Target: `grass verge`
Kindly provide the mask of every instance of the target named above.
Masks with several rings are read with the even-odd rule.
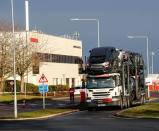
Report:
[[[137,107],[131,108],[122,112],[122,113],[119,114],[123,115],[134,116],[149,117],[159,117],[159,103],[154,103],[152,104],[139,106]]]
[[[0,102],[10,102],[14,100],[14,95],[10,94],[1,94],[0,97]],[[26,97],[27,100],[34,99],[42,98],[42,96],[28,95]],[[25,97],[25,95],[18,94],[17,96],[17,100],[23,100]],[[52,96],[50,96],[45,97],[48,98]]]
[[[20,113],[18,113],[18,118],[33,118],[45,116],[51,115],[59,113],[62,113],[68,111],[72,111],[75,109],[61,108],[54,108],[52,109],[38,110],[30,112]],[[0,119],[14,119],[14,115],[4,115],[6,116],[1,116]]]

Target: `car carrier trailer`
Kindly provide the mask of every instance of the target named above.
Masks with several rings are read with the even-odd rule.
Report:
[[[122,61],[120,68],[116,69],[115,72],[100,73],[100,74],[86,72],[86,94],[85,92],[86,98],[86,102],[88,106],[88,110],[93,110],[91,109],[95,107],[108,106],[119,106],[121,109],[130,107],[132,105],[137,103],[144,104],[146,99],[145,80],[145,69],[144,62],[139,61],[139,59],[143,60],[136,55],[132,55],[128,54],[128,58],[126,60]]]

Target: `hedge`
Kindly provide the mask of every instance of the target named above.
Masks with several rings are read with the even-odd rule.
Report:
[[[58,91],[68,91],[69,90],[69,86],[65,85],[49,85],[49,92]],[[28,92],[39,93],[39,86],[29,83],[27,83],[26,86],[26,91]],[[12,92],[13,89],[11,87],[11,83],[10,85],[11,80],[7,80],[5,83],[5,92]],[[17,79],[16,84],[17,92],[20,92],[20,89],[21,81],[18,81]],[[24,86],[25,88],[25,85]]]

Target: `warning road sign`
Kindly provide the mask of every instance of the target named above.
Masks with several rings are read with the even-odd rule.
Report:
[[[40,79],[39,78],[39,83],[43,83],[48,82],[48,81],[44,74],[43,73]]]

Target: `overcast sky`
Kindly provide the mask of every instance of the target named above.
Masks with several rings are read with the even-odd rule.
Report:
[[[70,18],[76,18],[74,17],[83,18],[94,18],[99,19],[100,23],[100,40],[101,46],[112,46],[142,53],[145,60],[146,60],[146,39],[128,39],[127,36],[130,35],[145,35],[149,37],[149,54],[153,51],[155,52],[154,61],[154,73],[159,73],[159,59],[157,59],[159,56],[159,0],[29,0],[30,20],[30,28],[31,30],[35,29],[40,30],[45,33],[60,36],[66,34],[70,35],[77,31],[81,34],[79,39],[83,41],[83,56],[88,56],[89,50],[97,46],[97,23],[94,21],[70,21]],[[20,24],[25,26],[25,0],[14,0],[15,18],[15,24]],[[10,0],[1,0],[0,7],[0,18],[4,18],[11,22],[11,7]],[[151,55],[150,57],[150,67],[151,65]]]

